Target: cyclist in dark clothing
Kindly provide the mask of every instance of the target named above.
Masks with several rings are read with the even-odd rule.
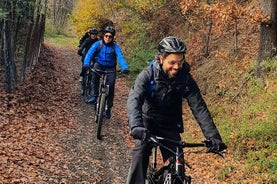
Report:
[[[220,135],[214,123],[210,113],[200,93],[199,88],[189,72],[191,70],[185,60],[186,47],[181,39],[171,36],[163,39],[158,46],[158,53],[152,65],[142,71],[138,76],[133,87],[131,88],[127,102],[127,112],[129,125],[132,135],[136,142],[135,147],[132,153],[132,161],[127,180],[127,184],[145,184],[146,173],[151,152],[151,145],[143,140],[151,134],[177,140],[181,140],[180,134],[184,131],[183,127],[182,112],[182,101],[186,99],[194,116],[198,123],[205,137],[212,141],[213,146],[211,151],[222,151],[228,147],[223,143]],[[172,153],[164,149],[160,148],[164,161],[172,155]],[[169,148],[174,149],[173,146],[165,142]],[[155,84],[153,88],[153,83]]]
[[[80,47],[85,40],[90,37],[90,31],[91,29],[90,26],[84,34],[79,41],[79,43],[78,47]]]
[[[90,48],[92,44],[96,42],[97,40],[98,42],[98,40],[97,36],[98,32],[96,28],[91,28],[93,29],[90,29],[89,33],[89,37],[86,38],[82,43],[79,48],[77,54],[78,52],[78,55],[82,56],[81,60],[82,62],[82,66],[83,66],[84,59],[87,52]],[[82,70],[80,74],[80,80],[78,81],[82,82],[83,76],[84,78],[85,72],[86,72],[84,68],[82,67]]]

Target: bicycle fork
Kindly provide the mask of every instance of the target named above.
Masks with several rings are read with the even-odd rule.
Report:
[[[175,165],[175,169],[177,176],[180,176],[179,180],[183,183],[186,184],[191,184],[191,177],[186,175],[185,174],[185,161],[180,157],[181,153],[180,154],[180,149],[178,146],[176,149]]]
[[[106,98],[107,97],[109,93],[109,85],[103,85],[103,84],[100,86],[99,95],[97,98],[97,101],[95,105],[95,110],[96,112],[99,107],[99,102],[100,102],[102,97],[103,97],[104,94]],[[107,110],[107,104],[105,104],[105,109],[103,110]]]
[[[178,176],[182,176],[184,172],[184,167],[183,162],[180,157],[179,154],[180,156],[180,149],[178,146],[176,149],[175,163],[175,167],[176,173]]]

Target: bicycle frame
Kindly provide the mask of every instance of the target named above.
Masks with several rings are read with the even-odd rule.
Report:
[[[92,68],[91,70],[95,73],[100,76],[99,93],[99,97],[98,95],[97,101],[95,105],[95,121],[97,124],[97,139],[101,140],[101,134],[103,118],[103,115],[107,107],[107,97],[109,93],[109,85],[106,84],[106,78],[108,73],[113,73],[116,71],[106,71],[94,69]]]
[[[182,156],[184,154],[180,149],[188,147],[208,147],[210,146],[208,141],[207,140],[202,143],[186,143],[181,141],[177,141],[160,137],[155,137],[151,136],[149,139],[150,142],[154,143],[154,146],[152,150],[152,162],[147,172],[147,176],[148,184],[190,184],[191,182],[191,177],[186,175],[185,172],[185,166],[188,166],[190,169],[190,164],[186,163]],[[158,146],[162,147],[166,149],[174,154],[174,158],[172,157],[168,158],[160,169],[157,170],[157,148]],[[160,142],[161,140],[169,142],[175,145],[177,149],[173,150],[171,149],[166,146]]]

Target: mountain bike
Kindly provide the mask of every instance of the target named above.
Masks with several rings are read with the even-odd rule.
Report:
[[[188,162],[185,161],[183,157],[184,153],[180,149],[191,147],[205,147],[210,148],[212,145],[211,141],[207,140],[206,140],[201,143],[186,143],[182,141],[176,141],[174,140],[156,136],[150,136],[147,141],[151,142],[153,144],[152,155],[151,159],[152,161],[148,168],[146,178],[146,184],[191,184],[191,176],[186,175],[185,165],[186,166],[190,168],[192,168],[191,167]],[[162,147],[173,153],[176,157],[171,157],[166,160],[164,164],[161,168],[157,169],[157,148],[158,146]],[[166,146],[162,143],[162,142],[166,141],[174,145],[176,149],[174,150],[171,149]]]
[[[91,71],[95,73],[100,76],[99,93],[99,95],[95,104],[95,121],[97,124],[97,139],[101,140],[101,135],[102,125],[103,121],[104,113],[107,109],[107,97],[109,93],[109,85],[106,84],[106,78],[108,73],[113,73],[117,71],[107,71],[91,68]]]

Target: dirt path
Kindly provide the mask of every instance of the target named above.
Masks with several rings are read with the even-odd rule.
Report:
[[[100,141],[96,139],[96,124],[94,120],[92,106],[85,103],[80,93],[79,74],[81,68],[80,59],[73,48],[59,48],[46,42],[46,47],[43,47],[39,61],[28,73],[24,81],[18,88],[14,94],[8,94],[1,90],[0,94],[0,184],[23,183],[50,184],[125,184],[130,162],[130,146],[125,108],[129,88],[125,78],[118,78],[116,88],[112,118],[109,120],[104,120],[102,130],[103,140]]]
[[[127,86],[124,78],[117,78],[114,106],[112,110],[112,117],[110,120],[104,119],[102,132],[103,138],[101,141],[96,139],[96,124],[94,121],[93,110],[92,105],[84,103],[83,98],[80,94],[80,85],[78,81],[80,69],[80,63],[75,61],[81,59],[71,50],[67,50],[63,49],[61,52],[65,53],[65,60],[69,65],[68,70],[72,79],[76,95],[79,97],[81,115],[78,118],[79,124],[77,128],[67,133],[61,140],[64,143],[66,157],[70,159],[65,161],[62,167],[67,168],[74,174],[69,178],[65,180],[70,183],[98,183],[109,184],[107,183],[120,184],[125,183],[130,161],[130,149],[126,141],[126,137],[128,132],[127,127],[125,109],[125,103],[127,99],[128,86]],[[74,58],[75,62],[72,62],[72,58]]]

